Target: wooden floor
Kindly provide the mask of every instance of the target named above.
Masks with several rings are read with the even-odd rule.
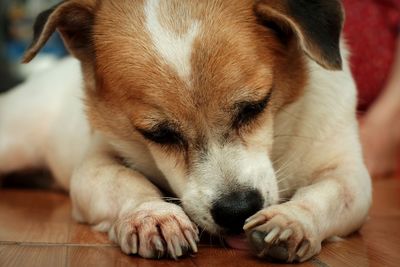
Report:
[[[139,267],[156,266],[219,266],[229,267],[234,266],[286,266],[284,265],[275,265],[260,261],[247,252],[228,249],[218,245],[215,241],[210,245],[208,240],[202,241],[198,255],[177,261],[169,260],[147,260],[131,256],[127,256],[120,252],[119,248],[108,241],[105,235],[91,231],[88,226],[75,223],[71,218],[70,214],[71,206],[67,196],[59,193],[39,191],[30,191],[5,189],[0,191],[0,267],[28,267],[87,266],[135,266]],[[360,232],[341,242],[325,244],[320,255],[307,263],[298,266],[356,266],[400,266],[400,178],[378,181],[374,185],[374,203],[369,220]]]

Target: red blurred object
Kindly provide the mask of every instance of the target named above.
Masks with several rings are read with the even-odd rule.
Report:
[[[379,97],[381,91],[384,87],[392,66],[396,48],[396,43],[400,27],[400,0],[343,0],[346,12],[345,35],[346,39],[351,51],[351,68],[357,84],[359,93],[359,99],[358,110],[364,113],[377,97]]]

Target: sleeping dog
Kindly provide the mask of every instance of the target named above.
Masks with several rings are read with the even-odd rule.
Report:
[[[197,252],[198,226],[213,234],[224,235],[232,247],[237,243],[236,235],[244,231],[249,245],[258,256],[291,262],[307,260],[320,252],[322,241],[335,236],[346,236],[359,228],[365,220],[371,203],[371,189],[370,178],[362,159],[355,114],[356,90],[348,65],[346,48],[341,36],[343,13],[340,0],[214,0],[192,1],[166,0],[68,0],[39,15],[34,28],[34,40],[24,58],[24,63],[32,60],[55,30],[60,32],[68,49],[78,59],[66,58],[57,67],[34,77],[10,92],[0,96],[0,173],[4,174],[28,168],[48,168],[60,185],[70,192],[74,219],[93,225],[96,230],[107,232],[126,254],[138,254],[144,258],[178,257]]]

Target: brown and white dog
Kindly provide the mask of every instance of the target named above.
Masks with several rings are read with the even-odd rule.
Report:
[[[363,164],[355,114],[356,91],[346,58],[347,54],[340,36],[343,22],[342,6],[339,0],[70,0],[42,13],[35,24],[35,38],[23,61],[30,62],[54,31],[59,30],[72,54],[80,61],[68,58],[46,73],[34,77],[0,98],[0,173],[4,174],[26,168],[48,167],[61,186],[70,191],[75,219],[95,226],[96,230],[108,232],[110,238],[119,244],[124,252],[148,258],[168,256],[175,258],[197,251],[198,225],[211,233],[227,235],[246,231],[248,240],[258,256],[289,261],[304,261],[319,253],[322,241],[335,236],[345,236],[358,229],[365,220],[371,203],[370,177]],[[171,197],[177,197],[181,205],[168,202],[165,192]]]

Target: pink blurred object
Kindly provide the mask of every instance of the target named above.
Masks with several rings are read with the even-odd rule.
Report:
[[[250,249],[245,234],[241,234],[243,235],[226,236],[225,239],[225,241],[230,248],[241,250],[248,250]]]

